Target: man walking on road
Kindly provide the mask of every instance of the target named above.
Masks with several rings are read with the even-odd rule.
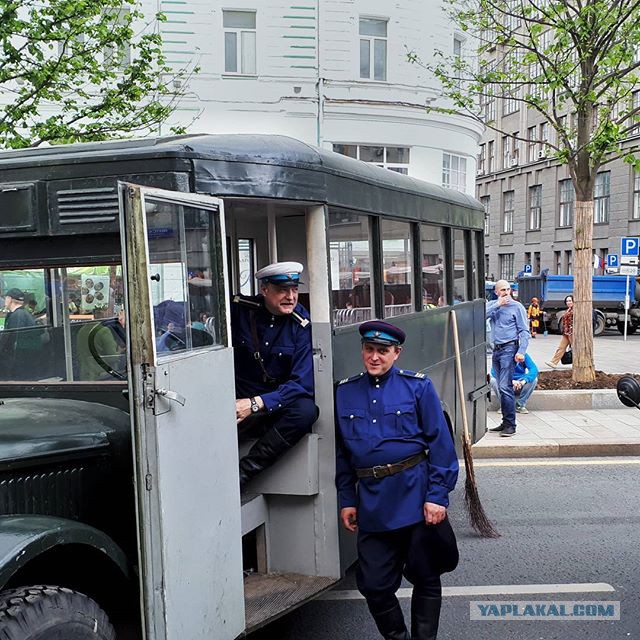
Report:
[[[515,395],[513,384],[515,363],[524,362],[530,337],[527,315],[523,306],[511,297],[511,288],[507,280],[499,280],[494,287],[498,298],[488,303],[486,309],[486,317],[491,321],[494,346],[492,362],[499,388],[501,409],[503,418],[500,425],[490,431],[499,431],[501,436],[507,437],[515,435],[516,429],[516,418]]]
[[[342,525],[349,531],[358,533],[358,555],[357,586],[364,597],[381,635],[387,640],[436,640],[441,603],[441,574],[453,570],[458,563],[458,552],[454,534],[447,518],[448,497],[457,480],[458,464],[454,446],[437,394],[430,380],[423,374],[400,369],[395,366],[405,339],[405,333],[396,326],[380,321],[368,321],[359,326],[365,372],[341,381],[336,392],[337,440],[336,480]],[[403,575],[414,585],[411,604],[411,636],[408,632],[396,593]]]

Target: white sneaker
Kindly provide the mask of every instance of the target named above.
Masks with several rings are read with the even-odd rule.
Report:
[[[522,414],[528,414],[529,412],[529,410],[524,406],[516,406],[516,412]]]

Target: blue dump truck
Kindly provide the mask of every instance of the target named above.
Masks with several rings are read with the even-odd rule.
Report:
[[[566,309],[563,298],[573,293],[574,279],[572,275],[549,275],[545,269],[540,276],[519,277],[519,299],[526,307],[533,296],[538,297],[543,308],[545,325],[548,330],[557,331],[559,327],[559,322]],[[594,320],[594,335],[601,335],[606,327],[616,328],[623,334],[625,313],[624,306],[627,280],[625,276],[614,275],[592,276]],[[640,325],[640,279],[631,277],[629,281],[629,290],[630,304],[628,316],[627,333],[634,334]]]

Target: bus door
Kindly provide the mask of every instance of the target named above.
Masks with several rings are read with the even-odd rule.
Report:
[[[125,319],[129,340],[129,389],[134,444],[142,601],[145,638],[149,640],[194,640],[208,638],[229,640],[241,634],[245,625],[241,547],[241,529],[233,362],[230,338],[223,203],[216,198],[163,191],[120,182],[119,186],[123,265],[125,280]]]

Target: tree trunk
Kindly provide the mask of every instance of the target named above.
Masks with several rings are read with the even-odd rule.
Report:
[[[592,199],[586,201],[577,199],[574,226],[574,322],[572,343],[573,355],[573,365],[572,380],[578,382],[590,382],[595,380],[595,370],[593,358],[592,301],[592,280],[593,266],[592,245],[594,204]]]

